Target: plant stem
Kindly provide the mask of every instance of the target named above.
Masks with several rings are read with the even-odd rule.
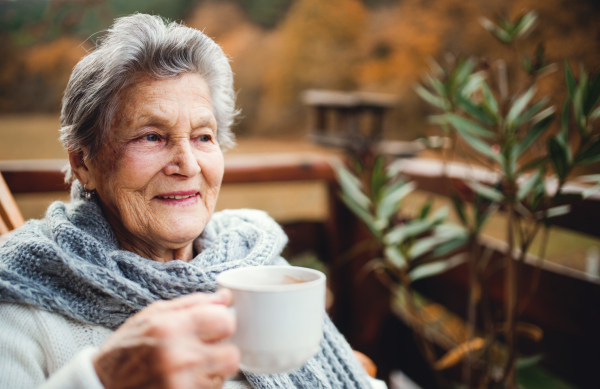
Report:
[[[513,258],[514,244],[514,233],[513,229],[515,220],[515,213],[513,204],[508,204],[508,222],[507,227],[508,249],[505,259],[505,325],[505,334],[509,355],[511,355],[516,346],[515,325],[516,321],[515,314],[515,308],[517,301],[517,278],[515,262]],[[514,388],[514,371],[512,368],[513,361],[509,359],[504,374],[505,381],[508,389]]]
[[[531,283],[529,293],[522,307],[521,313],[526,309],[532,300],[534,295],[536,292],[539,285],[541,270],[542,263],[545,259],[546,253],[546,249],[548,244],[550,228],[545,226],[542,235],[542,240],[539,255],[539,259],[534,267],[534,269]],[[536,234],[532,237],[532,241],[537,233],[537,229]],[[542,223],[538,223],[538,227],[539,225]]]
[[[434,368],[435,363],[437,359],[435,351],[427,338],[425,330],[425,321],[423,320],[415,303],[414,294],[409,281],[403,276],[402,281],[404,292],[406,296],[407,306],[409,311],[409,315],[413,317],[415,321],[415,325],[413,328],[413,332],[417,339],[417,345],[422,353],[425,357],[433,372],[440,388],[446,387],[444,377],[440,372]]]
[[[470,284],[468,308],[467,316],[468,320],[467,335],[467,342],[472,340],[474,336],[476,323],[476,311],[479,289],[477,273],[477,240],[475,236],[472,236],[469,242],[470,251],[469,258],[469,273]],[[467,387],[470,388],[472,360],[472,354],[470,349],[468,349],[464,365],[463,366],[463,380]]]

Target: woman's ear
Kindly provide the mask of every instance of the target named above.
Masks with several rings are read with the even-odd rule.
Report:
[[[79,181],[88,190],[92,190],[96,189],[95,181],[94,176],[88,166],[84,156],[84,152],[81,150],[76,150],[74,151],[69,151],[69,159],[70,165],[74,175]]]

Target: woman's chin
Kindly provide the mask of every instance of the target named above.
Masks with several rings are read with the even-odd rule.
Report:
[[[205,225],[209,218],[199,217],[193,218],[192,215],[185,215],[184,217],[178,218],[169,217],[165,220],[169,230],[163,231],[157,231],[161,240],[172,243],[176,245],[190,243],[198,237],[203,231]]]

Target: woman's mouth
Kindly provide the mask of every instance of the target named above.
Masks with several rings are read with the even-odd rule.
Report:
[[[196,194],[188,195],[180,195],[162,196],[157,196],[158,198],[163,199],[184,199],[192,197],[196,195],[197,193]]]
[[[170,204],[183,205],[187,205],[196,203],[200,197],[200,192],[192,192],[188,191],[186,192],[181,192],[164,194],[155,196],[155,198],[163,203]]]

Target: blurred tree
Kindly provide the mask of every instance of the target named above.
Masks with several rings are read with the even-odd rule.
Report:
[[[157,0],[22,0],[0,2],[0,51],[5,54],[0,60],[0,112],[47,111],[58,111],[62,94],[73,67],[92,45],[99,32],[111,25],[115,17],[126,15],[136,12],[143,12],[160,15],[168,19],[179,19],[195,4],[197,0],[172,0],[168,2]],[[85,41],[89,36],[90,42]]]
[[[432,131],[424,118],[429,109],[423,102],[413,98],[412,85],[417,82],[430,57],[442,62],[446,52],[467,52],[488,59],[512,57],[502,45],[490,45],[482,36],[476,17],[498,13],[515,14],[524,8],[538,8],[540,17],[548,27],[542,32],[534,32],[531,38],[537,42],[545,41],[545,55],[551,59],[567,57],[593,68],[600,64],[598,7],[589,1],[571,2],[564,8],[564,0],[483,0],[467,2],[460,0],[185,0],[0,0],[0,112],[39,111],[57,111],[68,73],[80,57],[93,46],[101,30],[111,25],[115,17],[138,12],[159,14],[171,20],[183,19],[191,26],[203,30],[217,41],[232,58],[239,104],[245,114],[238,131],[257,134],[267,132],[298,133],[304,129],[305,110],[299,103],[298,95],[304,88],[356,89],[397,94],[402,103],[388,118],[388,135],[408,139]],[[564,89],[561,77],[549,76],[539,84],[541,94]],[[520,64],[508,64],[510,78],[514,71]],[[47,61],[52,71],[41,69]]]
[[[332,0],[324,2],[317,0],[299,0],[292,5],[286,19],[282,22],[274,43],[264,77],[264,93],[260,107],[259,120],[261,130],[268,131],[293,126],[298,128],[303,110],[298,101],[300,92],[307,88],[323,88],[349,90],[357,87],[355,80],[355,67],[359,58],[355,48],[359,41],[365,21],[366,10],[359,0]]]
[[[284,16],[291,4],[293,0],[238,0],[251,19],[256,22],[265,27],[274,27]]]

